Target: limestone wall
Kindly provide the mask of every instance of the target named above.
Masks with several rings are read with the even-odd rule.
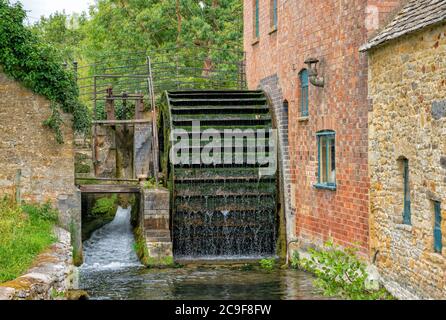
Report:
[[[6,283],[0,284],[0,300],[40,300],[61,299],[68,290],[72,289],[76,282],[74,269],[72,261],[72,248],[70,242],[70,234],[66,231],[57,227],[55,233],[59,241],[37,257],[33,265],[26,274],[12,281]]]
[[[371,107],[369,111],[369,170],[371,177],[370,204],[370,251],[373,256],[378,251],[377,264],[384,281],[389,290],[399,298],[446,298],[446,122],[446,26],[442,25],[429,28],[417,33],[405,37],[370,52],[369,93],[371,100]],[[409,159],[409,171],[412,225],[403,225],[403,182],[401,164],[397,161],[401,156]],[[434,201],[442,201],[442,214],[443,250],[442,254],[434,253]]]
[[[44,202],[50,199],[62,212],[61,221],[64,226],[68,228],[73,211],[79,210],[79,198],[76,192],[74,180],[74,166],[73,133],[71,122],[71,115],[63,115],[64,124],[62,128],[65,144],[57,144],[53,131],[43,126],[42,122],[50,116],[50,102],[43,97],[32,92],[0,72],[0,196],[4,194],[15,194],[17,185],[16,178],[19,169],[21,173],[20,188],[22,199],[27,201]]]

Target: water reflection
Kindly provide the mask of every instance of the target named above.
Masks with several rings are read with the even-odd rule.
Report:
[[[238,299],[242,300],[251,299],[256,300],[269,299],[273,300],[288,299],[296,300],[309,299],[319,299],[323,298],[313,285],[311,276],[306,273],[292,270],[283,270],[271,272],[263,271],[244,271],[225,268],[220,269],[204,268],[189,268],[158,270],[133,267],[125,269],[111,271],[101,270],[81,274],[81,284],[83,289],[88,291],[92,299],[161,300],[203,300],[212,299],[223,300]]]

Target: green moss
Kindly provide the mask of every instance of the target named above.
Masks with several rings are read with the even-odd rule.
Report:
[[[277,247],[276,252],[279,258],[282,263],[285,263],[286,258],[287,254],[287,249],[286,228],[286,223],[284,210],[283,206],[281,206],[278,213],[279,219],[278,224],[278,232]]]
[[[150,265],[149,260],[150,260],[149,253],[147,248],[145,239],[142,228],[138,226],[134,228],[135,243],[134,248],[134,249],[139,259],[143,265],[148,266]]]
[[[164,257],[160,259],[155,259],[157,258],[150,257],[147,247],[145,238],[142,229],[139,227],[134,228],[135,242],[134,248],[137,255],[143,265],[149,268],[176,268],[181,267],[180,265],[175,263],[173,257]]]
[[[75,173],[87,174],[90,173],[91,169],[89,165],[80,163],[75,163]]]
[[[78,266],[82,265],[83,261],[83,255],[81,245],[82,241],[82,239],[77,238],[79,237],[79,230],[77,224],[73,221],[71,221],[70,226],[70,231],[72,238],[72,242],[71,240],[72,246],[73,265]]]
[[[175,265],[173,257],[164,257],[160,259],[157,259],[152,257],[148,257],[148,258],[145,265],[149,267],[164,268],[171,268],[177,266]]]

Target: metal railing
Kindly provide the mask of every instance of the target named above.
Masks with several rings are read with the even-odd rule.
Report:
[[[93,132],[96,136],[96,128],[98,120],[105,120],[106,105],[111,88],[115,95],[121,95],[124,104],[131,103],[132,97],[136,95],[143,104],[149,106],[152,113],[153,151],[153,163],[155,174],[159,171],[157,113],[156,101],[165,90],[176,90],[189,89],[193,90],[208,89],[228,90],[233,89],[246,89],[246,57],[243,51],[230,49],[190,45],[188,46],[172,46],[155,50],[134,52],[122,52],[102,57],[94,64],[79,66],[75,61],[72,66],[79,87],[80,99],[93,110],[94,128]],[[158,179],[157,173],[154,178]]]
[[[122,52],[102,57],[93,64],[81,66],[73,65],[78,81],[81,99],[86,103],[91,105],[94,100],[105,98],[107,88],[113,87],[113,92],[144,93],[148,100],[148,87],[149,67],[151,71],[153,91],[156,96],[166,90],[197,89],[246,89],[245,55],[243,51],[193,45],[187,46],[174,46],[153,50],[134,52]]]

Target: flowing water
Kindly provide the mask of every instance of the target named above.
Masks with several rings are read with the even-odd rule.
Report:
[[[134,237],[132,231],[130,222],[131,216],[131,208],[124,209],[119,207],[113,221],[100,229],[96,230],[88,240],[84,242],[83,246],[84,256],[84,263],[81,268],[81,273],[96,272],[103,270],[110,270],[141,266],[138,258],[133,247],[134,245]]]
[[[312,285],[312,277],[303,272],[288,270],[279,270],[270,272],[259,270],[243,270],[227,267],[204,267],[169,269],[160,270],[144,268],[139,262],[133,248],[134,240],[130,224],[130,209],[119,208],[115,218],[111,223],[94,232],[91,238],[84,242],[84,251],[85,263],[80,269],[80,288],[87,291],[92,299],[135,300],[197,300],[216,299],[220,300],[231,299],[317,299],[322,298],[320,294]]]

